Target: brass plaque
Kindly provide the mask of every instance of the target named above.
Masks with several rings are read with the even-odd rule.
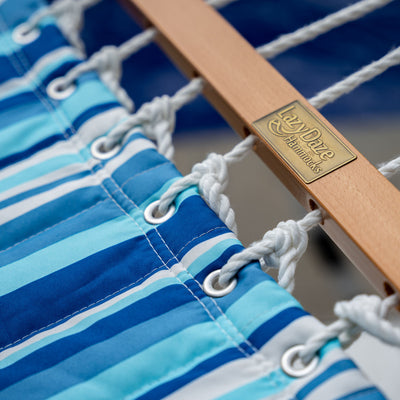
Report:
[[[256,121],[252,125],[266,140],[296,173],[302,178],[305,183],[310,183],[355,159],[356,155],[324,124],[310,111],[303,106],[298,100]]]

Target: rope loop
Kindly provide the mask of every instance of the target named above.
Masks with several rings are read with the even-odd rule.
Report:
[[[32,30],[38,27],[42,19],[49,16],[53,16],[57,18],[58,24],[64,36],[68,39],[71,44],[83,52],[84,50],[84,45],[79,35],[81,29],[83,24],[83,15],[85,10],[99,2],[101,0],[82,0],[78,1],[74,0],[55,0],[52,4],[45,8],[39,10],[28,19],[25,24],[28,31]]]
[[[267,268],[270,267],[279,269],[278,278],[278,283],[287,290],[291,292],[294,287],[294,277],[298,261],[302,256],[307,248],[308,240],[307,231],[322,221],[322,216],[320,210],[314,210],[306,215],[302,220],[298,221],[289,220],[285,222],[281,222],[272,230],[267,232],[260,241],[255,242],[241,252],[233,255],[222,268],[219,277],[219,282],[220,286],[225,287],[241,269],[253,261],[257,261],[261,259],[265,262]]]
[[[344,347],[351,345],[363,330],[364,331],[391,345],[400,346],[400,327],[395,325],[388,320],[386,318],[390,310],[399,304],[399,300],[397,294],[391,295],[383,300],[379,297],[375,295],[364,295],[355,296],[351,301],[342,301],[335,304],[334,312],[338,320],[325,327],[319,332],[309,338],[299,355],[305,363],[309,362],[320,349],[330,340],[337,337]]]
[[[125,119],[112,130],[108,135],[104,143],[104,148],[107,151],[113,148],[122,141],[123,137],[135,126],[142,125],[145,135],[151,139],[156,141],[159,152],[169,159],[171,159],[174,151],[172,143],[172,135],[175,125],[175,110],[170,97],[166,95],[154,98],[151,102],[143,104],[141,108],[134,114]]]

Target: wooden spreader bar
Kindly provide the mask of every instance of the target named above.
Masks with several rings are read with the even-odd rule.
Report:
[[[350,259],[375,285],[382,292],[392,287],[400,291],[400,192],[388,181],[317,111],[267,62],[213,9],[201,0],[125,0],[125,4],[144,28],[154,26],[159,32],[156,41],[182,71],[190,78],[201,76],[207,83],[203,93],[239,135],[245,136],[251,133],[259,138],[255,150],[304,207],[309,210],[318,207],[323,210],[324,220],[322,227]],[[344,161],[341,166],[309,183],[310,179],[301,176],[290,163],[287,158],[299,156],[296,162],[311,175],[324,165],[340,151],[332,148],[335,137],[356,159]],[[270,132],[266,135],[254,127],[252,123],[272,113],[262,124]],[[328,139],[317,134],[324,129],[328,130]],[[260,180],[259,185],[268,185],[268,182]],[[270,140],[279,142],[281,150]],[[311,116],[309,120],[304,119],[309,112]],[[290,108],[293,101],[296,108]]]

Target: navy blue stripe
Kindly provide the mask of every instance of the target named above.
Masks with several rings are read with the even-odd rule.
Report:
[[[200,196],[191,196],[183,201],[179,207],[179,211],[170,219],[161,225],[158,229],[160,233],[167,241],[170,248],[175,254],[179,252],[184,255],[183,247],[188,245],[188,238],[198,238],[206,232],[219,228],[213,236],[229,232],[223,223],[217,218],[215,213],[209,208]],[[201,242],[202,240],[197,241],[197,243]]]
[[[298,400],[302,400],[315,389],[326,381],[334,376],[350,369],[355,369],[357,368],[353,361],[348,359],[346,360],[342,360],[337,362],[333,364],[322,373],[315,378],[306,385],[299,391],[297,392],[296,397]]]
[[[117,107],[122,107],[119,103],[115,101],[116,102],[112,102],[104,103],[100,104],[87,109],[83,112],[76,118],[75,119],[72,124],[76,130],[80,128],[83,124],[91,118],[101,113]]]
[[[0,298],[0,307],[6,329],[9,333],[9,338],[14,341],[76,312],[137,281],[140,283],[142,276],[154,274],[161,263],[144,236],[140,236],[111,247],[104,250],[20,288]],[[1,338],[0,345],[6,345],[10,342],[4,343],[4,338]]]
[[[136,399],[137,400],[149,400],[160,399],[165,397],[189,383],[223,365],[235,360],[243,357],[243,354],[236,348],[232,348],[225,350],[201,363],[186,373],[157,387]]]
[[[260,348],[283,329],[290,324],[295,320],[304,316],[308,314],[303,309],[294,307],[291,307],[284,310],[276,315],[272,318],[267,321],[258,328],[250,335],[248,339],[256,348]]]
[[[2,129],[4,128],[38,115],[47,115],[48,111],[45,107],[32,92],[25,92],[20,94],[19,94],[0,101],[0,116]]]
[[[134,332],[130,332],[131,340],[124,341],[124,346],[119,347],[117,352],[106,343],[100,345],[93,354],[94,360],[90,361],[90,354],[85,356],[85,362],[77,371],[75,366],[74,380],[77,375],[83,380],[89,379],[93,376],[110,367],[164,339],[182,330],[205,320],[204,313],[195,312],[198,304],[185,288],[181,285],[171,285],[158,291],[143,299],[97,322],[84,331],[66,337],[38,350],[8,367],[4,368],[0,376],[0,389],[4,389],[12,384],[53,366],[92,346],[105,341],[135,326]],[[49,384],[46,390],[58,392],[68,387],[72,383],[63,378],[55,384]],[[158,317],[157,322],[163,329],[148,330],[150,326],[142,323]],[[69,362],[76,364],[76,359]],[[172,314],[162,315],[172,311]],[[102,349],[104,354],[98,354]],[[101,363],[96,362],[100,357]]]
[[[81,179],[90,174],[90,171],[83,171],[63,178],[41,186],[35,188],[16,195],[8,198],[5,200],[0,202],[0,209],[4,208],[11,205],[24,200],[28,198],[50,190],[58,186],[71,181]]]
[[[1,169],[25,159],[42,150],[49,147],[54,144],[62,140],[65,140],[65,137],[61,134],[55,134],[37,143],[29,148],[25,150],[11,155],[0,160],[0,169]]]
[[[375,387],[370,387],[352,393],[343,397],[338,398],[337,400],[386,400],[386,396],[385,398]]]
[[[92,186],[85,188],[79,189],[47,203],[2,225],[2,235],[0,235],[0,250],[7,248],[31,236],[43,231],[49,227],[54,225],[70,217],[75,215],[97,203],[98,202],[108,197],[100,187]]]
[[[36,63],[43,55],[53,51],[58,48],[69,45],[69,44],[61,34],[56,26],[52,25],[48,25],[41,28],[41,33],[35,41],[26,45],[18,52],[5,56],[0,56],[0,66],[11,64],[7,60],[12,58],[19,66],[19,70],[17,71],[14,66],[10,68],[1,69],[0,78],[1,82],[24,75],[27,71],[27,66],[30,66]]]

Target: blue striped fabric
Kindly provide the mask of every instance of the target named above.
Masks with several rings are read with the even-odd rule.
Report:
[[[107,161],[94,160],[90,153],[90,145],[98,137],[106,134],[126,113],[94,73],[87,73],[79,79],[75,92],[65,100],[55,101],[46,95],[46,85],[81,61],[76,50],[69,46],[51,18],[42,21],[41,34],[33,43],[22,46],[12,42],[12,30],[45,4],[40,0],[0,0],[0,223],[0,399],[299,399],[380,399],[384,398],[345,356],[335,340],[324,347],[317,369],[305,378],[296,379],[286,375],[280,366],[280,358],[287,348],[303,342],[321,327],[320,323],[304,311],[294,298],[281,288],[254,263],[239,272],[237,289],[225,297],[214,299],[204,295],[201,284],[208,273],[222,266],[242,245],[204,202],[193,187],[176,198],[176,212],[167,222],[155,226],[146,222],[143,216],[145,207],[158,198],[180,174],[173,165],[156,151],[153,143],[144,137],[139,127],[130,132],[119,153]]]

